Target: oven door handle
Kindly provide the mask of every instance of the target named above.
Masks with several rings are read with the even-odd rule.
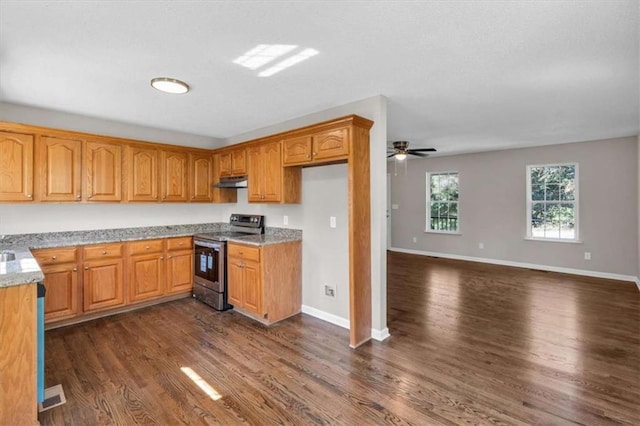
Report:
[[[210,248],[215,250],[216,251],[220,251],[220,244],[218,243],[207,242],[201,241],[195,241],[194,244],[194,246],[198,246]]]

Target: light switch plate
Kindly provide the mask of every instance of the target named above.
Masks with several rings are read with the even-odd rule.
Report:
[[[286,216],[283,216],[283,223],[284,225],[288,225],[288,216],[284,215]]]
[[[330,227],[332,228],[336,228],[337,226],[336,217],[332,216],[330,218]]]
[[[399,205],[397,204],[392,204],[392,210],[397,210],[399,209]]]

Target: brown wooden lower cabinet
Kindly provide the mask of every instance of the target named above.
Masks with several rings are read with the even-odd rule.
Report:
[[[110,259],[87,261],[84,263],[83,270],[84,312],[88,312],[121,306],[125,304],[124,295],[124,265],[122,257],[114,259]]]
[[[193,245],[191,236],[164,239],[146,240],[123,243],[98,244],[79,247],[67,247],[33,250],[33,254],[40,266],[45,276],[44,282],[47,289],[45,297],[45,323],[60,325],[81,321],[83,316],[94,318],[93,313],[109,314],[109,310],[120,311],[127,306],[152,301],[161,302],[164,298],[171,299],[191,292],[193,287]]]
[[[228,299],[235,309],[252,317],[266,324],[271,324],[301,312],[301,241],[278,244],[267,245],[259,247],[233,243],[228,243]]]

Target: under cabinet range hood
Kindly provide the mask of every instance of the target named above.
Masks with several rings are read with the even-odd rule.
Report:
[[[213,185],[213,187],[218,188],[247,188],[247,175],[242,175],[244,176],[221,177],[219,182]]]

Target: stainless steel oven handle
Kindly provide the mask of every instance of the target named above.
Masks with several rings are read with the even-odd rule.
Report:
[[[210,248],[215,250],[218,251],[220,250],[220,244],[218,243],[201,241],[199,240],[195,240],[194,242],[194,246],[200,246]]]

